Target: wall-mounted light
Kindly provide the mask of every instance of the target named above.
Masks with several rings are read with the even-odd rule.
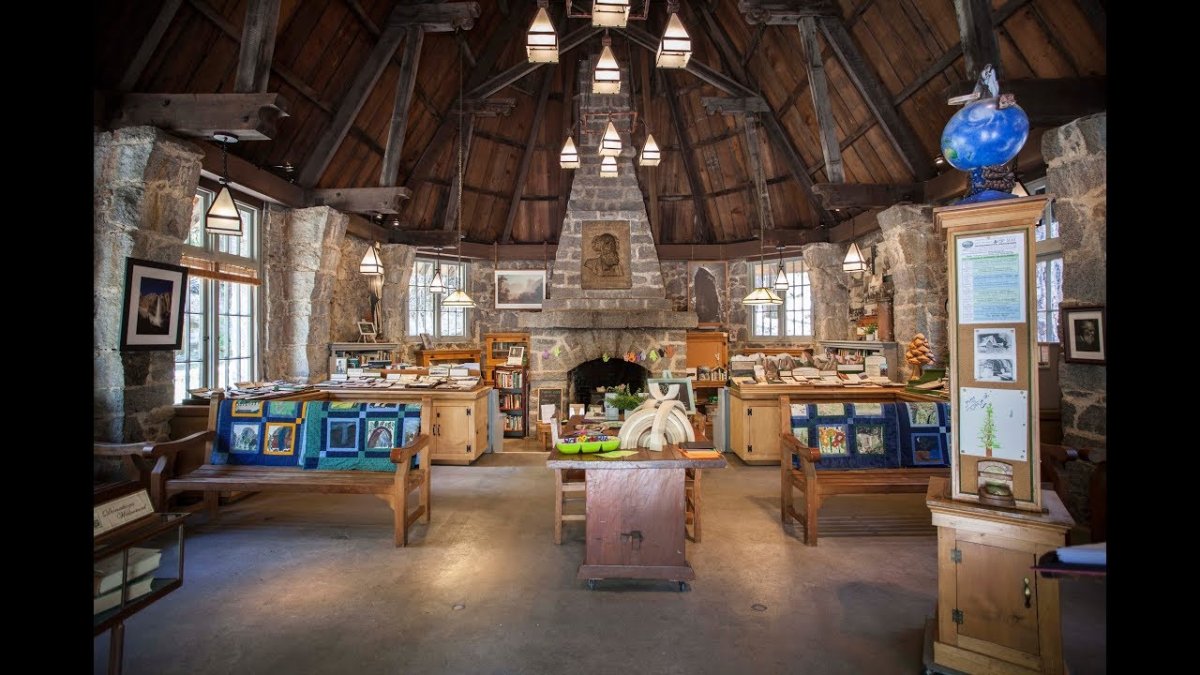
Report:
[[[383,275],[384,272],[382,263],[379,254],[379,243],[376,242],[369,246],[360,263],[359,273],[366,275]]]
[[[222,186],[206,213],[205,228],[206,234],[215,234],[229,236],[243,236],[243,227],[239,212],[228,187],[227,144],[236,144],[239,140],[235,134],[228,132],[217,132],[212,137],[221,144],[223,168],[223,174],[219,181]]]
[[[600,170],[600,175],[606,177],[616,177],[618,174],[617,166],[615,158],[611,156],[605,156],[602,160]]]
[[[592,12],[592,25],[600,27],[627,27],[630,11],[630,0],[594,0]]]
[[[603,39],[603,47],[594,71],[592,93],[597,94],[619,94],[621,90],[620,68],[611,48],[611,40],[606,34]]]
[[[615,157],[620,155],[622,148],[622,144],[620,136],[615,127],[614,123],[610,120],[607,125],[606,130],[599,147],[600,156]]]
[[[575,169],[581,166],[578,150],[571,136],[568,136],[560,154],[560,167],[564,169]]]
[[[647,137],[639,156],[639,165],[644,166],[658,166],[661,161],[661,152],[651,133]]]
[[[538,9],[532,22],[527,32],[527,55],[529,62],[538,63],[557,63],[559,56],[557,35],[546,8],[549,0],[538,0]]]
[[[656,65],[660,68],[685,68],[692,53],[692,47],[690,37],[678,16],[678,2],[668,2],[668,9],[670,15],[666,27],[657,50]]]
[[[843,271],[849,273],[859,273],[869,271],[874,275],[874,256],[872,247],[872,256],[869,261],[864,257],[862,252],[856,243],[852,242],[847,252],[843,262]]]

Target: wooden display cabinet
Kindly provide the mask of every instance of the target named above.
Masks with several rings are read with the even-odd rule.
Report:
[[[494,384],[494,370],[500,366],[506,366],[510,348],[516,346],[525,347],[525,357],[529,359],[530,334],[521,332],[507,332],[503,333],[489,333],[485,335],[483,353],[484,361],[482,365],[484,372],[484,380]]]
[[[1042,490],[1041,502],[1046,509],[1045,513],[989,507],[950,498],[950,480],[936,477],[930,480],[926,501],[938,532],[938,600],[933,653],[935,665],[972,673],[1064,673],[1058,578],[1041,576],[1032,568],[1044,554],[1066,544],[1073,520],[1054,491]]]
[[[716,331],[689,331],[686,335],[686,368],[703,368],[714,369],[718,367],[727,368],[729,359],[728,348],[728,333]]]
[[[435,348],[433,349],[423,349],[419,351],[421,366],[426,368],[432,365],[468,363],[480,362],[480,352],[477,348],[473,349],[449,348]]]
[[[434,400],[432,407],[433,415],[431,423],[432,449],[429,457],[433,463],[467,465],[476,460],[487,448],[487,396],[463,391],[464,396]]]
[[[739,396],[730,396],[730,444],[732,449],[742,461],[748,464],[778,464],[780,460],[780,413],[778,399],[757,401],[753,400],[745,400]]]

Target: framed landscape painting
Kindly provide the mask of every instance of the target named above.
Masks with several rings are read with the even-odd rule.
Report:
[[[495,309],[541,309],[545,298],[546,280],[546,272],[542,270],[495,270]]]
[[[187,292],[187,269],[180,266],[128,257],[126,274],[125,299],[120,348],[124,350],[179,350],[182,342],[183,305]]]

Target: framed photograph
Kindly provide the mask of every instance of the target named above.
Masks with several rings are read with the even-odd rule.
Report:
[[[651,397],[656,398],[655,391],[659,392],[669,400],[673,399],[681,402],[687,413],[696,413],[695,401],[691,378],[647,378],[647,385]],[[670,393],[672,385],[678,385],[676,392],[672,397]]]
[[[121,350],[177,350],[181,348],[185,298],[187,294],[188,269],[180,266],[132,258],[127,258],[124,319],[122,323]]]
[[[697,313],[699,326],[721,326],[727,314],[726,305],[728,296],[727,281],[727,263],[723,261],[688,261],[688,310]]]
[[[515,366],[524,366],[525,346],[512,346],[509,349],[506,365]]]
[[[1062,308],[1061,324],[1063,331],[1063,358],[1066,362],[1105,365],[1106,358],[1105,309],[1100,306]]]
[[[358,321],[357,326],[363,342],[375,342],[375,338],[377,333],[376,328],[374,323],[369,321]]]
[[[596,289],[632,289],[632,278],[630,248],[630,224],[628,220],[618,221],[586,221],[582,222],[581,288],[585,290]]]
[[[495,270],[495,309],[541,309],[545,298],[546,282],[546,270]]]

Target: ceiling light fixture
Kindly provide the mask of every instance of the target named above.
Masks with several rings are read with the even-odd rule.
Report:
[[[600,27],[614,27],[625,28],[628,22],[630,11],[630,0],[594,0],[592,12],[592,25]]]
[[[661,161],[661,152],[652,134],[648,133],[639,158],[639,165],[644,166],[658,166]]]
[[[691,39],[678,16],[678,0],[670,0],[668,4],[669,18],[657,51],[656,64],[658,68],[672,68],[681,69],[686,67],[692,53]]]
[[[870,270],[873,274],[873,257],[869,264],[864,257],[861,250],[856,243],[852,242],[847,252],[842,265],[844,272],[851,273],[860,273]]]
[[[752,306],[767,305],[777,306],[783,304],[783,300],[772,288],[767,286],[766,272],[763,268],[764,261],[765,227],[765,220],[760,210],[759,218],[760,222],[760,264],[757,276],[762,283],[742,299],[743,304]],[[751,281],[757,283],[753,276]]]
[[[592,94],[619,94],[621,90],[620,68],[611,48],[611,38],[606,34],[603,38],[603,47],[594,71],[592,90]]]
[[[617,166],[615,158],[610,156],[606,156],[602,158],[600,170],[600,175],[606,177],[616,177],[618,174]]]
[[[467,293],[462,288],[467,282],[466,275],[462,273],[461,260],[461,244],[463,239],[462,228],[462,189],[464,178],[464,162],[463,157],[464,125],[462,116],[465,112],[462,104],[463,100],[463,59],[462,50],[459,50],[459,86],[460,92],[459,99],[458,170],[458,202],[457,217],[458,237],[457,252],[459,287],[441,302],[442,307],[457,308],[472,308],[476,305]]]
[[[370,276],[383,275],[384,271],[379,252],[379,243],[375,242],[369,245],[361,261],[359,270],[361,274]]]
[[[441,247],[436,247],[435,262],[435,271],[430,283],[429,288],[432,293],[439,295],[444,295],[447,291],[440,269],[440,253]]]
[[[775,290],[781,293],[786,293],[790,287],[790,282],[786,273],[782,252],[784,247],[780,245],[776,247],[779,254],[779,263],[778,272],[773,286]]]
[[[215,132],[212,138],[221,144],[223,169],[223,174],[219,180],[221,187],[206,213],[205,228],[206,234],[213,234],[229,236],[243,236],[243,225],[240,215],[228,186],[227,144],[236,144],[239,139],[235,134],[228,132]]]
[[[560,166],[564,169],[575,169],[581,166],[578,150],[573,140],[572,136],[569,135],[563,146],[560,156]]]
[[[527,53],[528,61],[534,63],[557,63],[559,56],[557,34],[547,12],[548,0],[538,0],[538,9],[532,22],[527,32]]]
[[[620,136],[613,123],[610,119],[607,125],[606,130],[599,147],[599,155],[609,157],[614,157],[619,156],[622,150],[622,144]]]

